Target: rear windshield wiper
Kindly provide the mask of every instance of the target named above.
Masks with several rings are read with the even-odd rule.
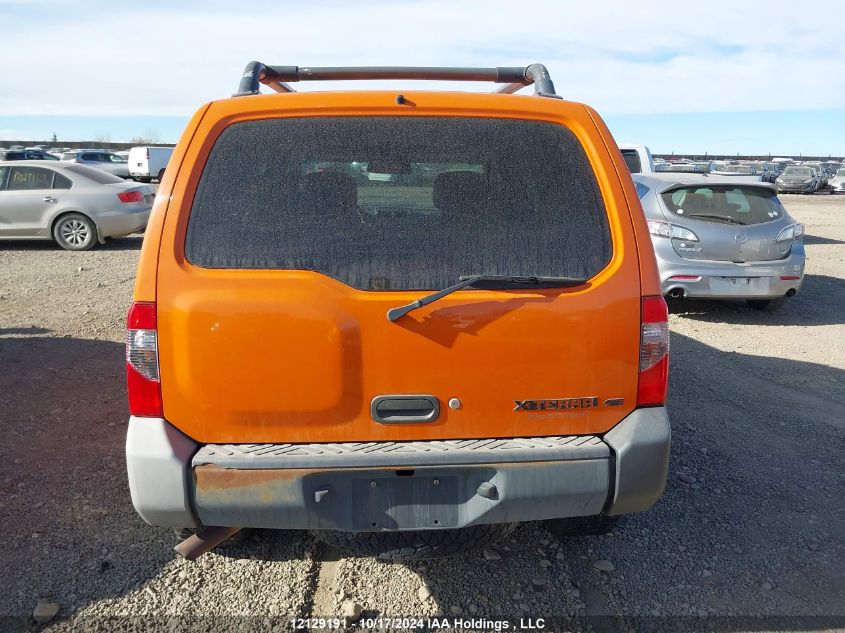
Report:
[[[696,217],[712,219],[723,220],[729,223],[737,224],[742,225],[748,224],[730,217],[717,215],[703,214],[687,214],[687,217]]]
[[[470,286],[485,286],[489,288],[495,288],[529,286],[548,288],[577,286],[585,283],[587,279],[568,277],[517,276],[483,275],[459,276],[459,282],[456,284],[405,305],[396,307],[387,311],[387,319],[392,322],[397,320],[412,311],[430,304],[454,292]]]

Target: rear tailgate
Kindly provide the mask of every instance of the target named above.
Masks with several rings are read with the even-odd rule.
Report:
[[[640,330],[639,270],[630,219],[614,168],[583,107],[549,99],[471,96],[477,106],[456,111],[456,97],[425,93],[405,96],[417,104],[413,117],[358,117],[386,100],[378,93],[359,96],[362,112],[350,112],[335,95],[321,95],[324,119],[282,119],[278,104],[312,106],[318,102],[308,94],[250,98],[257,108],[272,103],[276,108],[261,121],[236,124],[216,138],[227,102],[213,105],[204,121],[208,143],[188,150],[197,171],[179,174],[164,230],[157,295],[161,382],[165,417],[197,441],[263,443],[472,438],[600,433],[612,427],[635,406]],[[385,312],[456,282],[461,274],[584,276],[589,281],[574,288],[464,289],[390,323]],[[439,415],[428,421],[389,423],[375,421],[371,409],[375,397],[428,394],[439,403]],[[437,118],[445,104],[453,116]],[[533,113],[515,107],[531,102]]]

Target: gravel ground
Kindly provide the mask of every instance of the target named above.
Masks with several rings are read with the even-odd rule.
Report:
[[[127,492],[123,450],[126,411],[122,363],[124,315],[131,293],[140,238],[122,238],[92,252],[70,254],[45,243],[0,243],[0,419],[5,439],[0,445],[0,522],[4,546],[0,563],[0,629],[38,630],[30,618],[39,599],[55,602],[61,608],[46,630],[265,630],[274,624],[282,631],[289,616],[336,616],[358,604],[365,616],[530,617],[607,616],[571,624],[606,631],[673,630],[692,623],[677,616],[801,616],[779,622],[760,621],[749,630],[813,630],[845,626],[843,426],[845,422],[845,197],[782,196],[789,211],[807,225],[807,276],[801,293],[776,314],[756,313],[740,303],[680,302],[671,306],[672,353],[670,413],[675,434],[668,491],[652,511],[627,518],[606,537],[558,539],[544,524],[524,524],[492,549],[408,565],[341,556],[302,533],[255,532],[241,545],[212,553],[193,564],[175,559],[171,532],[147,526],[134,514]],[[739,630],[734,619],[712,619],[713,630]],[[808,617],[833,615],[834,623]]]

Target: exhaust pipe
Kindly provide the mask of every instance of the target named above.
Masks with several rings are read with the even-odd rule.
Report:
[[[673,299],[683,299],[685,296],[685,292],[683,288],[676,287],[669,291],[668,296]]]
[[[792,288],[790,288],[785,294],[786,297],[793,297],[796,293],[797,292],[796,289]]]
[[[173,548],[178,555],[190,561],[195,560],[238,532],[242,528],[234,527],[223,527],[214,526],[208,527],[184,540]]]

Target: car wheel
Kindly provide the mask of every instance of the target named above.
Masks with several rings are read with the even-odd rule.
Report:
[[[619,516],[596,515],[594,516],[576,517],[548,520],[544,521],[544,525],[550,533],[559,538],[586,536],[598,536],[610,533],[620,520]]]
[[[96,243],[97,239],[96,228],[92,220],[82,214],[71,213],[60,217],[53,227],[53,236],[56,242],[63,248],[67,250],[77,251],[90,250]]]
[[[772,312],[780,308],[786,302],[786,296],[773,299],[766,299],[762,300],[756,299],[752,300],[750,299],[746,301],[749,307],[757,311]]]
[[[355,556],[370,557],[396,561],[407,561],[448,556],[473,550],[492,544],[512,531],[514,524],[494,524],[473,526],[457,529],[410,531],[349,533],[330,530],[312,530],[311,534],[318,540],[334,548]]]

